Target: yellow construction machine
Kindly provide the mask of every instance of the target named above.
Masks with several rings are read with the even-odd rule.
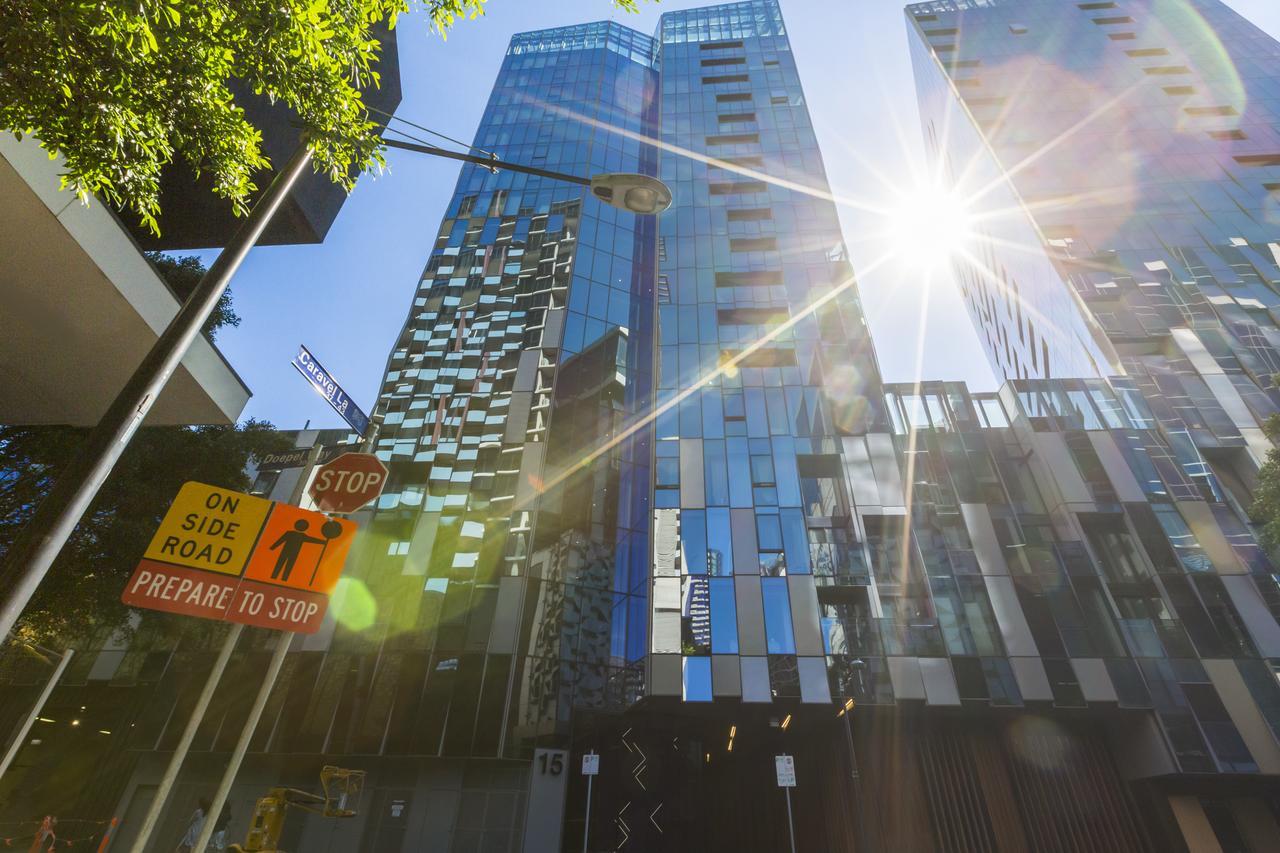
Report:
[[[270,789],[266,795],[258,800],[244,845],[231,844],[227,849],[236,853],[285,853],[277,848],[283,830],[287,809],[292,808],[336,818],[354,817],[366,775],[365,771],[326,766],[321,769],[320,779],[323,795],[296,789],[279,787]]]

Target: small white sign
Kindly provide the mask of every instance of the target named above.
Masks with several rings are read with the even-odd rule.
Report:
[[[582,775],[593,776],[598,775],[599,769],[599,764],[600,756],[593,753],[591,754],[584,754],[582,758]]]
[[[778,787],[796,787],[796,781],[794,761],[793,757],[789,755],[779,755],[775,757],[775,765]]]

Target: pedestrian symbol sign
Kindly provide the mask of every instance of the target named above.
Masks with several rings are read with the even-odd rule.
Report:
[[[340,541],[344,531],[354,530],[354,522],[331,518],[286,504],[277,504],[262,530],[258,543],[247,563],[244,577],[268,583],[274,583],[304,590],[320,589],[329,590],[335,585],[343,567],[341,559],[334,560],[334,543]],[[340,557],[345,558],[345,547]]]
[[[129,606],[312,634],[320,627],[329,597],[339,578],[356,529],[356,524],[292,506],[189,481],[170,507],[121,598]]]

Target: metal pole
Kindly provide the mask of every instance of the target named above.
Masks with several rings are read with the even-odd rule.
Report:
[[[788,821],[790,839],[791,853],[796,853],[796,846],[792,813],[792,809],[790,792],[791,788],[785,787],[786,797]]]
[[[282,631],[268,669],[211,805],[199,838],[191,853],[203,853],[216,828],[217,817],[221,815],[222,810],[271,692],[280,672],[295,633]],[[290,501],[295,506],[300,504],[307,482],[316,466],[324,447],[318,443],[312,447],[308,460],[292,490]],[[372,418],[365,434],[365,441],[371,443],[378,430],[378,423]]]
[[[847,747],[849,755],[852,793],[855,800],[856,827],[855,832],[858,853],[870,850],[867,840],[867,818],[864,799],[860,785],[860,774],[854,740],[852,734],[850,718],[853,714],[847,710],[843,714]]]
[[[586,813],[584,823],[584,827],[582,853],[588,853],[588,845],[589,827],[592,793],[592,786],[594,775],[588,775],[588,788],[586,804]]]
[[[294,632],[280,632],[277,645],[262,684],[251,708],[243,729],[210,806],[199,837],[191,853],[203,853],[216,829],[217,818],[221,813],[244,757],[247,751],[273,687],[285,660]]]
[[[74,653],[73,649],[68,648],[64,651],[58,664],[33,706],[31,711],[19,729],[14,739],[0,763],[0,777],[2,777],[16,757],[44,706],[71,660]]]
[[[855,748],[851,730],[850,715],[847,711],[841,715],[844,722],[844,727],[847,749],[849,754],[851,779],[857,780],[859,775]]]
[[[131,848],[131,853],[143,853],[158,823],[170,792],[179,774],[188,752],[235,647],[243,630],[243,624],[233,623],[230,628],[174,752],[167,765],[152,802]],[[205,818],[211,820],[211,815]]]
[[[312,156],[305,143],[298,148],[198,284],[89,435],[84,446],[41,503],[16,544],[0,574],[16,578],[0,606],[0,638],[7,636],[152,406],[202,328],[249,250],[254,246]]]

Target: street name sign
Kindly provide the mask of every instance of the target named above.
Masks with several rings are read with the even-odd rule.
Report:
[[[319,467],[307,492],[322,511],[338,513],[352,513],[382,494],[389,470],[374,454],[349,452]]]
[[[359,434],[364,435],[368,427],[369,420],[367,415],[352,401],[341,387],[313,356],[305,346],[300,346],[298,354],[291,363],[329,403],[334,410]]]
[[[313,448],[303,447],[281,452],[267,453],[255,459],[256,464],[258,469],[264,471],[281,470],[306,466]],[[351,450],[355,445],[333,445],[322,448],[316,464],[321,464],[330,461]]]
[[[775,757],[775,767],[778,787],[792,788],[796,786],[796,781],[794,761],[793,756],[789,755],[779,755]]]
[[[122,594],[122,602],[130,606],[280,630],[314,634],[321,625],[330,594],[338,581],[357,528],[353,522],[201,483],[186,482],[171,505]]]

